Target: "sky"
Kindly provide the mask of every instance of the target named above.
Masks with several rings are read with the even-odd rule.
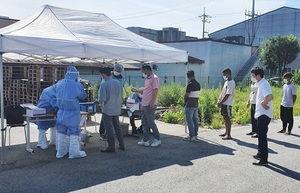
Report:
[[[45,4],[60,7],[98,13],[103,13],[120,25],[124,27],[140,27],[158,30],[167,27],[174,27],[186,32],[187,36],[202,38],[203,24],[199,16],[204,14],[204,7],[209,23],[205,23],[205,31],[210,33],[243,21],[249,18],[245,16],[245,11],[252,11],[252,0],[171,0],[87,0],[0,0],[0,16],[4,16],[13,19],[23,19],[37,11]],[[284,6],[292,7],[300,9],[300,0],[255,0],[255,13],[260,15]]]

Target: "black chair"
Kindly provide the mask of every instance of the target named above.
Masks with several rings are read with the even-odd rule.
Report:
[[[9,147],[10,145],[10,132],[11,128],[16,127],[23,127],[24,129],[25,136],[25,140],[27,143],[26,127],[27,125],[25,121],[24,123],[24,119],[23,114],[26,114],[26,110],[22,107],[19,105],[11,105],[4,107],[4,112],[6,120],[6,125],[4,129],[5,133],[5,138],[4,143],[6,143],[6,133],[8,128],[9,134]]]

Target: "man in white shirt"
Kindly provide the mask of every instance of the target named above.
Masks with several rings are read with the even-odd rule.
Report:
[[[277,133],[285,133],[286,135],[290,135],[292,130],[294,121],[293,118],[293,105],[295,104],[296,100],[296,89],[295,85],[291,82],[292,74],[293,73],[288,72],[284,74],[284,83],[285,83],[282,88],[282,95],[283,95],[281,104],[280,109],[280,117],[282,121],[282,130],[281,130]],[[286,133],[286,129],[288,125],[288,130]]]
[[[232,139],[231,134],[231,121],[230,119],[232,115],[231,111],[233,103],[235,86],[235,83],[231,76],[231,71],[228,67],[227,69],[223,70],[223,77],[225,81],[222,91],[218,99],[217,103],[219,108],[221,108],[221,114],[223,117],[225,124],[226,131],[224,134],[218,135],[222,137],[223,137],[224,140]]]
[[[257,165],[259,166],[268,164],[268,149],[267,138],[268,126],[273,116],[273,112],[272,103],[273,97],[270,85],[266,79],[264,77],[264,72],[262,68],[257,67],[253,69],[252,77],[254,77],[257,81],[258,91],[257,89],[256,106],[254,117],[257,119],[258,139],[258,153],[252,157],[259,160],[258,162],[254,162],[253,165]]]

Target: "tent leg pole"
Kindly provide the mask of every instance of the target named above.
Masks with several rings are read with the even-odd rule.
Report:
[[[185,119],[185,133],[188,133],[187,129],[187,125],[186,118]],[[186,69],[185,75],[186,74],[189,68],[188,65],[188,63],[185,63]],[[187,86],[188,82],[187,84],[187,80],[185,77],[186,88]],[[184,106],[184,110],[185,112],[185,108]],[[185,117],[186,117],[186,116],[185,115]]]
[[[1,76],[0,83],[0,97],[1,117],[1,132],[2,148],[1,165],[5,164],[5,158],[4,160],[5,154],[5,150],[4,133],[4,101],[3,82],[3,53],[0,53],[0,78]]]

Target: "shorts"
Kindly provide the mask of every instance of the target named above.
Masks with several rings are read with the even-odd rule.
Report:
[[[232,115],[232,111],[231,113],[232,109],[232,106],[227,105],[223,105],[222,103],[221,108],[221,114],[222,116],[226,116],[231,117]]]

